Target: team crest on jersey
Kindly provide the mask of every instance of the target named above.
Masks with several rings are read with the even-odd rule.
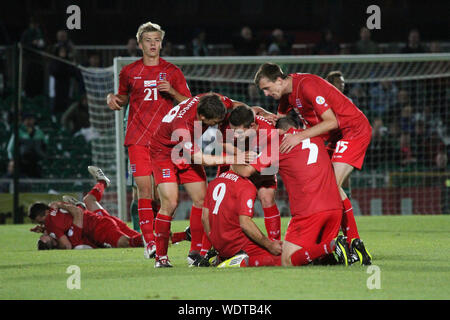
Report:
[[[158,79],[161,81],[165,81],[167,77],[167,74],[162,72],[160,73],[159,74],[159,75]]]
[[[170,174],[170,169],[162,169],[162,174],[163,178],[170,178],[171,172]]]
[[[156,87],[157,85],[156,80],[144,80],[144,87]]]
[[[325,98],[324,98],[321,96],[317,96],[316,99],[316,103],[322,105],[320,104],[324,104],[325,102]]]
[[[301,102],[299,98],[296,98],[296,104],[298,108],[302,108],[302,106]]]

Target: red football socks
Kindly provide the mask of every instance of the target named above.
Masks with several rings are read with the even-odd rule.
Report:
[[[296,251],[291,255],[291,262],[293,266],[299,266],[306,265],[310,263],[314,260],[322,256],[323,255],[332,253],[333,249],[329,243],[323,243],[325,242],[319,244],[311,246],[307,248],[303,248]]]
[[[167,255],[169,240],[171,223],[172,217],[164,215],[158,213],[155,220],[155,229],[156,255],[159,257]]]
[[[346,199],[342,201],[343,203],[344,208],[343,215],[341,222],[341,228],[345,236],[347,236],[347,241],[350,245],[352,239],[357,238],[359,238],[359,236],[355,219],[351,202],[347,197]]]
[[[153,230],[153,222],[154,216],[152,208],[152,199],[138,199],[138,211],[140,227],[143,236],[146,243],[147,244],[155,240]]]
[[[96,183],[96,184],[89,192],[89,194],[93,195],[98,203],[99,202],[100,202],[103,196],[104,191],[106,186],[106,182],[102,181],[100,181]]]
[[[281,234],[281,217],[278,209],[276,204],[271,207],[265,208],[263,208],[264,214],[264,221],[268,236],[269,240],[280,240]]]
[[[206,233],[203,233],[201,248],[200,253],[201,256],[205,256],[210,249],[211,249],[212,245],[207,236]]]
[[[177,243],[186,239],[186,232],[182,231],[184,232],[178,232],[172,233],[171,237],[171,241],[173,245],[174,244]]]
[[[192,206],[190,216],[190,225],[191,239],[191,243],[190,252],[193,251],[200,251],[202,247],[202,240],[204,232],[202,222],[202,208],[198,208],[194,206]]]

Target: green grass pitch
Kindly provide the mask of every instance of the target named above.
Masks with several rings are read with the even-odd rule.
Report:
[[[30,225],[0,225],[0,299],[183,299],[221,300],[225,299],[266,300],[346,299],[450,299],[450,216],[392,216],[364,217],[357,218],[360,234],[373,257],[373,265],[379,267],[371,270],[364,266],[356,265],[349,267],[338,266],[274,267],[225,269],[209,268],[188,268],[186,259],[189,243],[185,242],[169,247],[169,256],[175,268],[154,269],[154,260],[143,259],[143,248],[126,249],[71,250],[36,251],[37,234],[29,232]],[[68,289],[67,281],[71,274],[65,272],[73,264],[80,268],[80,289]],[[189,221],[173,221],[172,231],[182,231]],[[369,288],[367,284],[376,284],[375,275],[379,275],[379,288]],[[256,218],[257,225],[264,231],[262,218]],[[288,218],[282,218],[282,229],[286,229]]]

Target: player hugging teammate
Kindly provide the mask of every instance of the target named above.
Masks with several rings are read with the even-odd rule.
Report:
[[[280,101],[277,116],[259,107],[250,107],[217,93],[205,93],[192,97],[183,74],[179,68],[160,57],[164,32],[159,25],[148,22],[140,26],[136,36],[144,57],[122,68],[118,93],[107,95],[108,106],[113,110],[119,110],[129,102],[129,113],[125,141],[133,174],[138,190],[138,206],[140,226],[145,242],[145,257],[155,258],[155,267],[172,267],[167,254],[172,217],[178,204],[178,186],[183,184],[193,203],[190,215],[191,246],[188,256],[189,266],[209,265],[207,252],[213,246],[223,266],[303,265],[333,254],[338,262],[347,265],[359,260],[363,264],[370,264],[371,257],[359,237],[350,201],[340,186],[354,168],[360,169],[371,137],[371,128],[365,116],[339,91],[318,76],[307,74],[284,74],[278,66],[268,63],[261,66],[255,78],[255,84],[266,94]],[[280,215],[275,203],[276,171],[265,176],[267,166],[278,168],[288,191],[292,216],[284,243],[280,238]],[[210,126],[231,132],[232,140],[222,144],[224,154],[215,156],[204,154],[194,138],[196,128],[203,134]],[[258,228],[252,220],[254,202],[257,196],[263,205],[267,237]],[[207,187],[204,165],[222,166],[216,179]],[[284,116],[293,110],[298,117],[291,119],[287,129],[275,128],[275,120]],[[257,132],[256,137],[263,131],[270,132],[262,142],[251,138],[250,131]],[[332,158],[326,157],[325,140],[334,148]],[[161,202],[158,212],[154,212],[152,204],[158,197]],[[247,147],[242,150],[236,146],[241,139]],[[338,237],[340,227],[345,235]],[[276,151],[267,152],[276,144]],[[173,159],[182,152],[184,157]],[[328,231],[319,235],[317,230]]]

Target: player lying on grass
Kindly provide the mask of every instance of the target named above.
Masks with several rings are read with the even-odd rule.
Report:
[[[110,180],[106,177],[100,168],[93,166],[89,166],[88,170],[97,181],[96,185],[86,195],[81,202],[70,196],[63,196],[63,202],[54,202],[48,206],[44,204],[40,203],[35,204],[30,207],[30,218],[35,216],[35,212],[50,211],[45,217],[38,215],[35,219],[38,223],[44,222],[44,225],[39,225],[31,229],[31,231],[44,233],[38,242],[38,249],[51,249],[55,248],[66,249],[72,249],[114,247],[127,247],[125,239],[120,240],[121,234],[130,239],[129,246],[138,247],[143,246],[141,234],[129,228],[127,224],[118,218],[109,214],[100,204],[105,188],[110,184]],[[185,233],[175,233],[172,238],[172,243],[187,239]],[[103,236],[98,234],[103,232],[108,240],[112,237],[119,237],[120,243],[113,240],[111,242],[102,242]],[[99,228],[103,225],[103,229]]]
[[[342,214],[342,205],[334,174],[327,151],[320,137],[306,139],[287,153],[281,153],[277,150],[273,151],[271,147],[266,146],[267,151],[261,153],[256,162],[249,165],[234,165],[234,171],[241,176],[248,177],[257,172],[265,174],[264,169],[274,165],[278,169],[287,191],[290,205],[291,219],[283,243],[281,262],[283,266],[301,266],[332,253],[341,264],[347,265],[351,263],[348,245],[344,236],[338,236]],[[280,143],[286,133],[297,134],[302,129],[294,129],[296,122],[286,117],[278,120],[277,125],[280,134],[278,142]],[[239,130],[243,134],[250,129],[244,123],[254,122],[254,114],[249,109],[247,114],[241,116],[241,124],[236,125],[235,130]],[[271,129],[276,131],[275,126]],[[272,139],[272,143],[276,140]]]
[[[31,205],[29,209],[29,216],[32,221],[44,226],[47,234],[57,241],[58,248],[67,249],[73,249],[72,241],[77,247],[80,243],[95,247],[142,247],[143,243],[141,234],[131,229],[122,221],[116,217],[110,215],[99,203],[103,195],[105,188],[110,184],[110,180],[106,177],[101,169],[94,166],[89,166],[88,170],[97,181],[96,185],[92,189],[84,198],[84,203],[76,202],[76,199],[66,196],[63,199],[70,202],[53,202],[48,205],[41,202],[37,202]]]

